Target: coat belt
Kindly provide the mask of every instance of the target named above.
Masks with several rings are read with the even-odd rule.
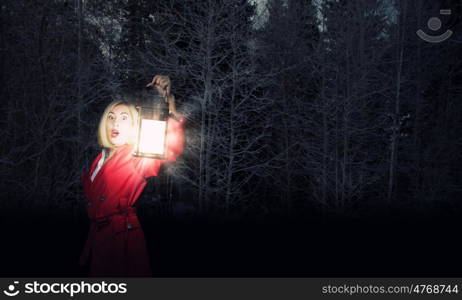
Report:
[[[111,222],[111,218],[116,215],[124,215],[128,217],[130,215],[136,215],[136,208],[131,206],[129,207],[125,207],[118,210],[112,213],[106,215],[93,218],[90,220],[95,224],[96,224],[98,231],[106,226]]]

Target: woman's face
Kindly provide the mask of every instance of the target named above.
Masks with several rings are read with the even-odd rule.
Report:
[[[131,123],[132,125],[131,115],[130,117],[129,108],[125,105],[121,104],[114,107],[108,114],[106,121],[106,133],[110,142],[116,147],[128,143],[131,134],[133,129]]]

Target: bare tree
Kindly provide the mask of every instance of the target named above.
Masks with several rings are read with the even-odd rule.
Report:
[[[344,1],[325,1],[319,6],[321,18],[321,37],[308,62],[312,67],[311,71],[316,81],[318,93],[314,99],[306,104],[302,110],[306,119],[305,134],[307,138],[303,144],[304,154],[301,161],[307,173],[311,178],[311,198],[323,208],[343,210],[359,206],[358,202],[367,199],[369,192],[384,176],[384,146],[386,142],[382,134],[383,128],[386,124],[385,96],[392,88],[389,78],[383,70],[386,66],[383,60],[387,56],[386,37],[386,5],[379,0],[374,3],[363,1],[352,3]]]
[[[162,10],[159,22],[151,27],[151,33],[157,42],[157,51],[143,53],[144,61],[159,73],[171,74],[176,84],[175,91],[183,105],[183,111],[188,117],[187,151],[184,156],[185,164],[175,167],[178,172],[182,170],[182,178],[197,188],[197,204],[199,209],[215,209],[229,211],[239,200],[241,205],[247,198],[244,189],[263,163],[258,155],[263,146],[261,141],[265,134],[264,120],[259,113],[269,104],[262,89],[266,83],[256,69],[253,59],[255,49],[252,41],[250,17],[254,14],[252,7],[245,1],[198,1],[182,5],[171,0]]]
[[[95,144],[94,135],[97,118],[93,112],[91,105],[96,105],[110,94],[111,78],[104,73],[104,59],[98,49],[98,45],[89,37],[98,29],[90,25],[86,26],[83,14],[83,1],[78,1],[73,5],[67,2],[55,2],[42,5],[31,2],[25,9],[20,2],[12,1],[4,4],[8,6],[10,25],[9,35],[4,41],[4,50],[10,58],[3,68],[12,75],[4,86],[9,91],[8,99],[3,108],[9,118],[5,128],[9,134],[3,135],[1,142],[12,146],[3,148],[1,153],[2,161],[6,162],[2,174],[4,178],[2,190],[7,193],[3,199],[21,199],[7,204],[13,206],[51,208],[75,208],[79,206],[81,197],[80,176],[85,163],[85,158]]]

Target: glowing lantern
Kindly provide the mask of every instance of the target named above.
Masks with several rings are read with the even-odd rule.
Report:
[[[160,159],[165,159],[165,150],[167,134],[167,121],[169,112],[162,97],[155,97],[160,101],[151,107],[137,106],[138,114],[138,135],[135,147],[135,155],[138,156],[148,157]]]

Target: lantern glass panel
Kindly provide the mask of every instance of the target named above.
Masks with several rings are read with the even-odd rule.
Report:
[[[165,150],[166,140],[167,124],[168,110],[160,107],[149,108],[143,107],[137,107],[139,115],[138,124],[139,124],[138,131],[138,137],[135,149],[135,156],[151,157],[154,158],[165,159]]]

